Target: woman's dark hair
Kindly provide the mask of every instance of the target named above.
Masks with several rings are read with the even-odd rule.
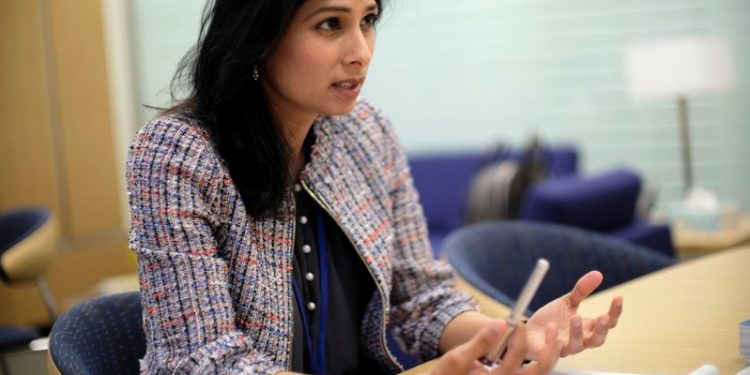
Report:
[[[173,99],[182,85],[190,89],[187,99],[171,109],[176,110],[187,109],[211,134],[219,153],[228,167],[230,175],[241,196],[244,205],[249,215],[259,217],[275,213],[283,202],[287,187],[291,184],[290,160],[291,154],[283,135],[272,114],[261,84],[252,78],[254,66],[260,67],[262,61],[277,45],[304,0],[214,0],[208,2],[204,10],[197,44],[183,58],[172,81],[172,91]],[[375,0],[380,8],[382,0]]]
[[[228,167],[231,178],[238,189],[248,214],[258,217],[274,212],[281,204],[291,176],[289,171],[290,153],[282,134],[271,113],[261,84],[252,78],[253,70],[277,44],[303,0],[214,0],[207,3],[204,10],[197,44],[184,56],[172,81],[173,98],[181,85],[190,89],[189,97],[175,109],[186,108],[210,132],[219,153]]]

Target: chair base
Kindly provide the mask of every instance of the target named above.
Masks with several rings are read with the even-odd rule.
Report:
[[[48,374],[47,363],[47,350],[40,350],[34,351],[26,349],[21,349],[0,354],[0,375],[44,375]]]
[[[31,329],[27,328],[0,326],[0,352],[4,352],[15,349],[24,348],[28,345],[28,343],[41,336],[37,332]]]

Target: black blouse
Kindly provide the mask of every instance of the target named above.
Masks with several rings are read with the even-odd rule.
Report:
[[[376,362],[366,356],[362,350],[360,329],[366,308],[375,291],[375,285],[371,275],[351,243],[336,222],[326,214],[323,215],[325,236],[327,240],[328,298],[327,315],[325,328],[326,342],[325,366],[326,374],[376,374],[381,372]],[[318,210],[323,210],[306,191],[297,184],[294,188],[296,197],[297,215],[296,219],[295,254],[293,276],[304,306],[301,312],[299,306],[295,302],[292,361],[292,371],[307,373],[311,372],[306,343],[303,320],[301,314],[306,314],[312,346],[317,346],[318,326],[321,299],[319,274],[320,270],[316,230]]]

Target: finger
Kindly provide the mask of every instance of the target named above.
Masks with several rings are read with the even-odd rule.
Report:
[[[519,372],[520,375],[528,375],[547,374],[553,369],[560,355],[559,347],[559,343],[557,339],[558,334],[558,330],[555,324],[551,323],[545,327],[545,345],[539,353],[539,358],[534,362],[524,367]]]
[[[609,317],[609,329],[617,327],[618,322],[623,310],[623,296],[617,296],[612,300],[610,308],[608,313]]]
[[[568,355],[579,353],[583,348],[583,324],[581,316],[573,316],[569,323],[569,333],[568,342],[561,351],[561,356],[564,357]]]
[[[508,328],[504,320],[497,320],[490,323],[476,334],[471,340],[464,344],[457,347],[455,351],[466,358],[469,358],[473,360],[477,359],[485,355],[499,343]]]
[[[605,341],[609,330],[609,315],[601,315],[595,321],[592,334],[584,341],[585,348],[589,348],[598,347],[602,345]]]
[[[483,367],[476,360],[485,355],[501,340],[507,329],[507,326],[504,321],[497,320],[492,322],[482,329],[469,341],[449,351],[442,356],[433,370],[431,374],[450,374],[476,372]]]
[[[572,307],[577,308],[579,304],[599,286],[603,280],[603,275],[598,271],[591,271],[580,278],[576,283],[572,291],[568,294],[569,302]]]
[[[508,349],[499,365],[492,373],[495,374],[514,374],[521,365],[527,352],[527,333],[525,324],[519,324],[509,341],[508,345]]]
[[[430,372],[430,375],[441,375],[464,374],[482,374],[486,373],[483,366],[473,358],[468,358],[461,355],[454,349],[441,356],[436,365]]]
[[[469,370],[467,373],[469,375],[482,375],[489,374],[489,371],[484,365],[477,361],[474,361]],[[454,374],[454,372],[453,372],[449,372],[447,373]]]

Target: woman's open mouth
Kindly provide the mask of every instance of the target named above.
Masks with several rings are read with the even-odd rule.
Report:
[[[359,95],[360,89],[362,85],[363,79],[352,79],[340,81],[333,83],[332,86],[334,90],[337,94],[349,99],[356,99]]]

